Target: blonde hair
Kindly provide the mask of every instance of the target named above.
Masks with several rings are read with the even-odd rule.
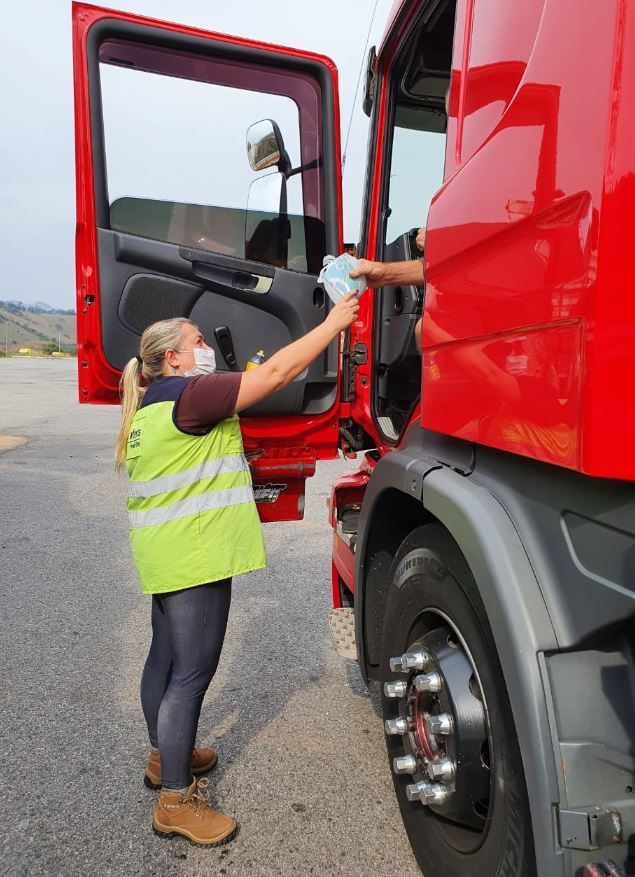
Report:
[[[120,381],[120,393],[122,408],[122,418],[115,451],[115,467],[118,472],[123,471],[126,461],[126,449],[131,425],[135,414],[141,404],[147,388],[139,383],[142,376],[148,384],[164,373],[165,355],[168,350],[178,348],[184,325],[194,325],[185,318],[180,317],[155,322],[145,329],[140,340],[140,361],[136,356],[129,360],[123,370]]]

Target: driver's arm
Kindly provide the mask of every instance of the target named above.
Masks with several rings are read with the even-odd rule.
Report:
[[[397,262],[377,262],[364,259],[359,260],[359,267],[349,275],[353,278],[364,276],[370,287],[380,287],[386,285],[396,285],[400,284],[420,286],[424,284],[424,259],[422,257],[417,259]]]
[[[379,262],[363,259],[359,259],[359,267],[349,275],[353,278],[364,276],[370,287],[380,287],[386,285],[396,285],[400,284],[422,286],[425,282],[424,256],[413,260],[394,262]],[[425,227],[421,227],[418,231],[416,238],[416,245],[420,252],[424,252],[426,232]]]

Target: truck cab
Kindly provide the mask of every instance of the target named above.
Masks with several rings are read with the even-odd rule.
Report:
[[[388,757],[406,831],[425,877],[593,877],[635,873],[634,634],[635,492],[633,488],[635,313],[629,219],[634,205],[635,10],[619,0],[581,5],[573,0],[405,0],[396,4],[380,46],[368,56],[364,99],[370,130],[358,256],[387,262],[418,258],[415,229],[426,225],[425,284],[387,286],[362,294],[359,321],[294,383],[242,417],[243,438],[263,522],[301,518],[305,483],[320,459],[361,453],[360,467],[334,485],[330,508],[333,537],[333,629],[344,653],[358,660],[364,678],[381,686]],[[317,278],[324,256],[343,250],[337,69],[322,56],[75,3],[73,7],[76,124],[78,357],[80,402],[116,404],[120,369],[137,350],[143,328],[162,317],[188,316],[202,328],[221,368],[239,371],[261,347],[266,356],[322,321],[330,304]],[[422,319],[422,353],[413,333]]]
[[[409,225],[388,226],[401,208],[391,193],[404,139],[434,128],[430,119],[448,85],[447,125],[437,129],[445,147],[440,185],[427,204],[420,386],[401,404],[408,382],[396,371],[396,391],[385,346],[404,290],[383,288],[375,296],[374,344],[367,375],[369,409],[382,446],[365,454],[361,467],[334,485],[331,502],[333,534],[332,627],[343,656],[355,654],[367,679],[380,682],[388,752],[404,824],[424,874],[571,875],[627,874],[633,872],[634,597],[632,569],[635,529],[632,455],[627,451],[635,422],[628,376],[635,326],[629,289],[633,266],[625,233],[632,208],[633,163],[626,156],[634,122],[628,107],[629,48],[635,39],[635,17],[619,4],[604,4],[600,18],[587,6],[543,0],[512,5],[492,0],[398,4],[379,50],[370,57],[367,93],[372,128],[361,253],[372,259],[408,258],[394,246]],[[410,185],[417,192],[420,162],[409,161]]]

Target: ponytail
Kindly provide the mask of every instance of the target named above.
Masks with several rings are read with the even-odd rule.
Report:
[[[132,421],[140,405],[146,390],[140,383],[142,368],[137,356],[128,361],[122,373],[119,386],[122,408],[122,417],[115,452],[115,468],[117,472],[122,472],[125,468],[127,443]]]

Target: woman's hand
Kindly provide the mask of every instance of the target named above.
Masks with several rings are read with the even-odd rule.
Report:
[[[350,273],[351,278],[355,279],[363,276],[368,284],[373,287],[379,286],[383,285],[385,272],[383,263],[364,259],[359,259],[359,267]]]
[[[355,293],[351,292],[344,296],[331,310],[326,318],[325,323],[334,334],[338,334],[348,328],[356,318],[359,310],[359,302]]]

